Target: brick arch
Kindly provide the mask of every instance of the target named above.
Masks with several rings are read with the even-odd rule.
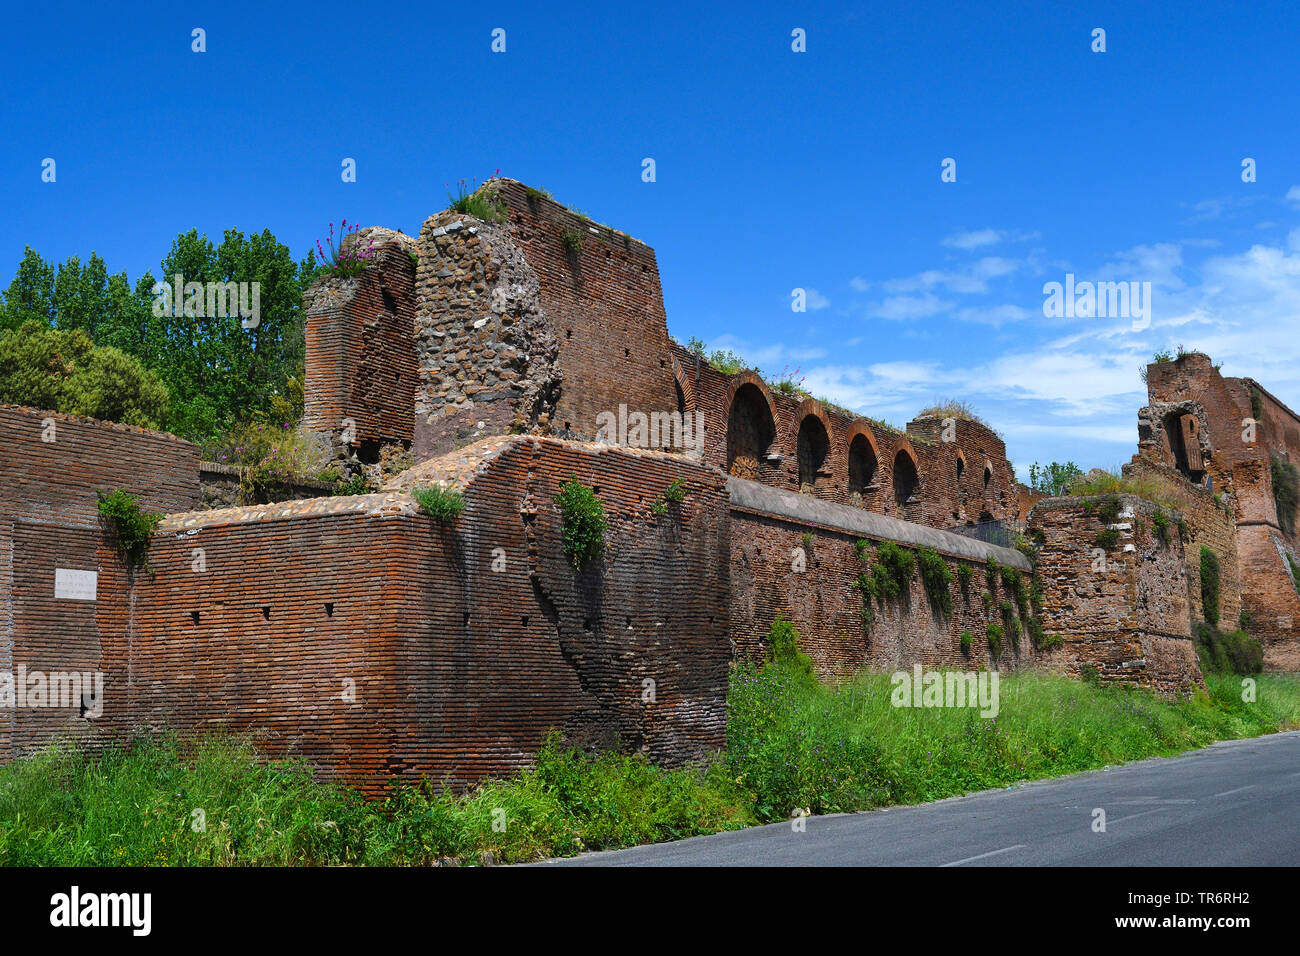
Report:
[[[846,433],[845,451],[848,468],[847,487],[851,498],[855,495],[860,497],[867,493],[867,489],[873,485],[878,486],[881,478],[881,461],[878,446],[871,428],[864,420],[857,420],[851,423]]]
[[[895,504],[899,514],[909,513],[908,501],[912,499],[921,487],[919,457],[911,443],[905,436],[901,436],[890,448],[889,468],[890,470],[889,481]]]
[[[759,480],[761,462],[777,440],[775,404],[764,383],[753,372],[741,372],[729,385],[728,396],[726,464],[728,473],[751,480]]]

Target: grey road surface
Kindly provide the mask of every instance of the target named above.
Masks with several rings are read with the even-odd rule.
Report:
[[[805,832],[795,832],[790,822],[630,849],[589,854],[542,865],[632,866],[1300,866],[1300,731],[1245,740],[1225,742],[1172,758],[1154,758],[1127,765],[910,807],[807,818]],[[1094,831],[1095,809],[1105,812],[1105,832]]]

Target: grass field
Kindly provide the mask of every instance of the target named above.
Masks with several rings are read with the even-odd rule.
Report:
[[[1140,689],[1092,684],[1054,676],[1023,674],[1002,679],[1000,714],[986,720],[970,709],[912,709],[891,707],[889,676],[868,673],[834,687],[819,684],[794,664],[736,668],[730,681],[728,749],[706,765],[664,771],[637,757],[581,754],[550,741],[530,771],[455,798],[412,785],[398,787],[388,800],[366,802],[344,788],[316,782],[300,761],[260,762],[249,742],[220,736],[197,741],[158,737],[91,758],[71,748],[52,748],[0,769],[0,865],[406,865],[513,862],[680,838],[787,818],[796,806],[823,813],[919,802],[1158,755],[1170,755],[1223,740],[1300,727],[1300,678],[1260,674],[1254,703],[1242,703],[1242,677],[1209,676],[1207,693],[1182,701],[1162,700]]]

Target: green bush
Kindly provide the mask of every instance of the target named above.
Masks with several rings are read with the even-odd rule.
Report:
[[[58,330],[29,319],[18,328],[0,332],[0,402],[157,429],[166,426],[170,400],[167,389],[157,374],[146,370],[137,359],[116,348],[96,346],[89,335],[81,329]]]
[[[439,485],[412,489],[412,493],[422,510],[443,524],[452,523],[461,513],[464,506],[464,499],[462,493],[453,488],[444,488]]]
[[[986,580],[988,591],[995,591],[1000,571],[1000,565],[992,555],[988,555],[985,565]]]
[[[915,555],[910,550],[891,541],[882,541],[876,551],[876,561],[875,572],[877,595],[883,601],[907,594],[915,570],[916,560]]]
[[[687,488],[684,482],[681,478],[675,478],[670,483],[665,491],[664,496],[665,500],[671,503],[680,503],[685,499],[687,492]]]
[[[991,657],[995,660],[1001,655],[1003,647],[1003,631],[1002,627],[996,624],[990,623],[986,625],[986,637],[991,654]]]
[[[957,575],[960,586],[964,592],[969,588],[973,575],[973,570],[970,565],[964,562],[957,563]]]
[[[953,604],[951,586],[954,576],[946,560],[931,548],[921,547],[916,550],[916,563],[927,595],[933,606],[939,610],[945,618],[952,616]]]
[[[1220,567],[1217,555],[1209,548],[1203,545],[1200,550],[1200,582],[1204,621],[1217,626],[1220,616],[1219,596],[1220,590]]]
[[[1263,650],[1262,643],[1242,630],[1222,632],[1211,624],[1204,622],[1193,622],[1193,637],[1203,673],[1222,673],[1240,675],[1256,674],[1263,671]]]
[[[561,513],[563,550],[570,558],[575,568],[580,568],[594,558],[602,550],[607,526],[604,508],[592,489],[573,476],[571,480],[562,484],[555,498]]]
[[[1118,529],[1108,528],[1099,532],[1094,541],[1095,546],[1104,550],[1109,551],[1118,545],[1120,538],[1120,533]]]
[[[793,673],[811,679],[815,679],[814,665],[811,658],[801,650],[799,644],[800,636],[795,626],[778,612],[770,626],[767,638],[767,644],[769,660],[772,665],[789,669]]]
[[[99,516],[112,528],[117,549],[130,564],[138,564],[144,557],[156,527],[164,514],[142,511],[137,498],[121,489],[108,493],[97,492]]]
[[[960,648],[963,655],[969,657],[971,653],[973,644],[973,637],[970,630],[963,630],[960,635]]]
[[[1293,465],[1274,454],[1270,468],[1274,499],[1280,528],[1288,535],[1294,535],[1297,504],[1300,500],[1300,471]]]
[[[457,194],[449,194],[449,208],[457,212],[491,223],[501,223],[508,217],[508,207],[494,184],[486,184],[471,190],[464,179],[457,186]]]
[[[1169,543],[1169,532],[1171,525],[1171,520],[1163,511],[1157,508],[1153,515],[1153,526],[1155,534],[1162,545],[1167,546]]]

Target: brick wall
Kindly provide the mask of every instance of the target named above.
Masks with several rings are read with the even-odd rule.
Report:
[[[414,409],[418,375],[414,340],[415,290],[414,239],[389,230],[370,227],[347,241],[350,248],[357,242],[372,243],[373,265],[353,277],[328,277],[318,280],[303,297],[306,314],[305,412],[303,425],[312,430],[335,436],[346,428],[344,420],[350,418],[356,446],[400,443],[409,446],[414,438]]]
[[[1273,458],[1300,465],[1300,418],[1253,379],[1222,377],[1206,354],[1189,353],[1176,360],[1147,366],[1149,405],[1139,413],[1139,456],[1176,469],[1180,464],[1193,483],[1205,476],[1233,514],[1237,527],[1236,540],[1240,586],[1239,605],[1250,617],[1249,632],[1263,641],[1267,669],[1300,670],[1300,601],[1286,561],[1287,553],[1300,562],[1300,537],[1286,532],[1279,524],[1270,467]],[[1190,442],[1176,426],[1186,417],[1197,434]],[[1234,627],[1237,620],[1224,614],[1220,626]],[[1186,445],[1196,447],[1188,462]],[[1185,445],[1180,459],[1178,441]],[[1249,421],[1257,421],[1252,434]]]
[[[1176,524],[1170,523],[1167,543],[1160,542],[1155,529],[1155,505],[1129,495],[1098,498],[1051,498],[1038,502],[1031,514],[1031,524],[1045,535],[1038,565],[1045,589],[1044,625],[1048,632],[1062,635],[1064,647],[1047,655],[1047,665],[1076,676],[1084,666],[1095,668],[1103,679],[1137,682],[1165,693],[1184,692],[1202,680],[1190,633],[1186,564],[1183,543]],[[1099,515],[1100,502],[1115,497],[1121,506],[1118,519],[1108,525]],[[1118,544],[1104,549],[1097,541],[1098,534],[1109,527],[1119,531]]]
[[[1031,570],[1024,556],[1014,551],[865,514],[858,510],[827,503],[810,504],[803,496],[745,488],[733,479],[730,612],[733,643],[739,656],[763,659],[768,628],[778,613],[795,624],[801,635],[801,646],[813,659],[820,674],[828,678],[867,666],[892,670],[918,663],[933,667],[1019,667],[1038,657],[1023,625],[1018,647],[1006,640],[999,659],[993,661],[985,626],[1003,622],[998,604],[1003,598],[1015,602],[1001,582],[988,583],[985,562],[989,556],[1018,570],[1028,586]],[[863,597],[855,582],[874,558],[874,548],[882,540],[902,541],[905,546],[928,545],[943,555],[952,573],[952,615],[947,617],[931,603],[918,572],[913,575],[907,595],[881,605],[873,601],[870,628],[863,630]],[[864,562],[854,550],[858,540],[870,541],[873,551]],[[963,586],[956,570],[960,563],[972,569],[968,583]],[[960,649],[963,630],[973,635],[969,656]]]
[[[720,469],[763,484],[939,528],[962,527],[988,520],[1015,521],[1020,517],[1021,493],[1002,440],[990,429],[974,421],[956,419],[947,428],[942,418],[919,418],[909,423],[904,433],[802,395],[787,395],[770,387],[750,369],[727,376],[680,345],[672,345],[673,372],[688,410],[704,419],[705,459]],[[826,436],[826,454],[800,468],[800,432]],[[900,455],[914,464],[919,482],[912,494],[900,497],[896,465],[907,465]],[[816,451],[816,446],[805,440],[804,449]]]
[[[97,602],[55,596],[55,570],[97,571],[108,554],[99,520],[96,494],[121,488],[137,496],[145,510],[166,512],[194,507],[199,494],[199,464],[197,447],[165,433],[22,407],[0,404],[0,672],[13,674],[20,665],[39,671],[99,669],[102,658],[96,627]],[[78,707],[0,711],[0,759],[8,759],[63,732],[79,735],[86,731]]]
[[[674,456],[538,439],[511,438],[482,444],[407,471],[387,493],[172,515],[161,525],[149,554],[152,573],[128,582],[125,567],[102,555],[99,625],[110,683],[106,713],[98,725],[109,736],[138,727],[256,731],[269,754],[302,753],[329,774],[377,791],[388,778],[425,776],[460,787],[526,766],[551,727],[579,745],[637,750],[666,765],[701,757],[724,743],[727,669],[727,506],[722,475]],[[563,553],[555,492],[573,475],[597,488],[610,525],[602,558],[578,572]],[[446,527],[420,512],[405,489],[453,475],[466,494],[464,512]],[[674,478],[686,483],[686,499],[657,516],[651,508]]]

